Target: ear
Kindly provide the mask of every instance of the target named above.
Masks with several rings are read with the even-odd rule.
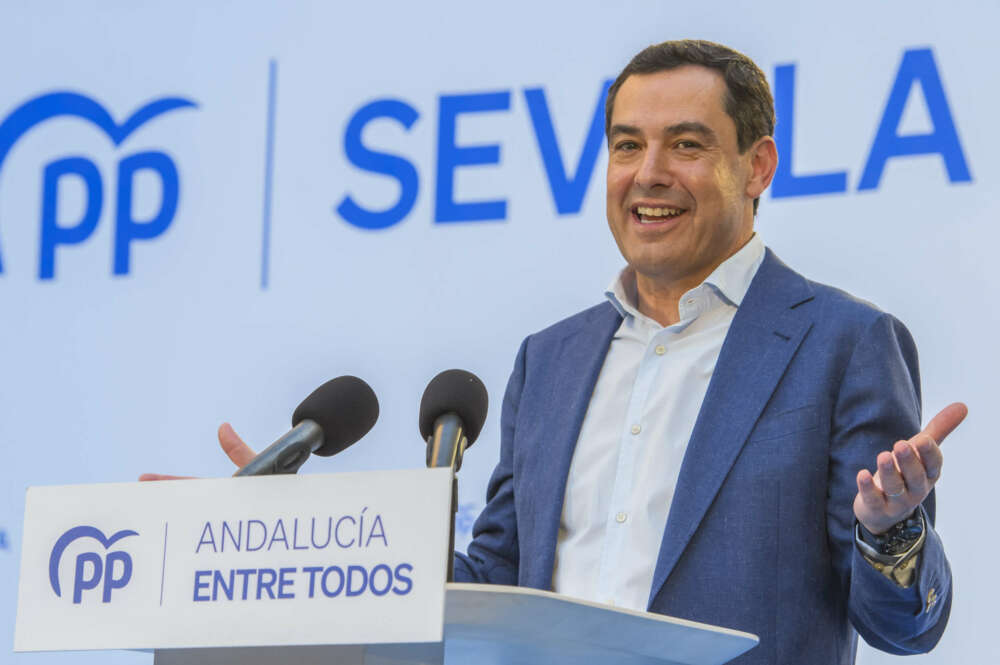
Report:
[[[756,199],[767,189],[773,178],[777,166],[778,158],[775,141],[771,136],[764,136],[759,139],[749,148],[750,170],[745,192],[750,199]]]

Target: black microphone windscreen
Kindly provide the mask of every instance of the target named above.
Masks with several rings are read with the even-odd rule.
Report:
[[[330,456],[340,452],[359,440],[374,426],[379,414],[379,407],[377,397],[369,385],[361,379],[353,376],[341,376],[324,383],[301,402],[294,412],[292,420],[293,427],[307,419],[315,422],[323,429],[324,443],[314,454],[323,456]]]
[[[485,421],[488,408],[488,397],[486,388],[480,379],[472,373],[457,369],[442,371],[430,381],[423,394],[420,405],[419,420],[420,433],[425,440],[429,438],[433,432],[434,424],[438,417],[450,412],[457,414],[462,421],[469,446],[473,444],[480,432]]]

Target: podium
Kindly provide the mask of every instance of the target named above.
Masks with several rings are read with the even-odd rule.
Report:
[[[613,608],[539,590],[516,587],[469,584],[447,584],[443,641],[439,643],[411,644],[156,650],[154,665],[221,665],[231,663],[258,665],[285,663],[292,665],[588,665],[722,665],[758,644],[756,635],[660,615]]]
[[[534,589],[472,584],[446,584],[452,481],[450,469],[30,488],[27,495],[15,651],[128,649],[153,652],[154,665],[272,665],[605,665],[721,665],[757,645],[755,635],[675,618],[605,606]]]

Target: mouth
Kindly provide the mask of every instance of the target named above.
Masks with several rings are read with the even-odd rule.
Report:
[[[687,209],[667,206],[659,206],[659,207],[640,205],[634,205],[631,210],[634,220],[641,224],[646,225],[661,224],[675,219],[687,212]]]

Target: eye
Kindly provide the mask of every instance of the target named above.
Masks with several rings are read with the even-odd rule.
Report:
[[[683,139],[676,142],[675,146],[682,149],[692,149],[701,148],[700,144],[695,141],[687,139]]]
[[[625,140],[615,144],[614,147],[615,151],[620,152],[630,152],[638,149],[638,143],[632,140]]]

